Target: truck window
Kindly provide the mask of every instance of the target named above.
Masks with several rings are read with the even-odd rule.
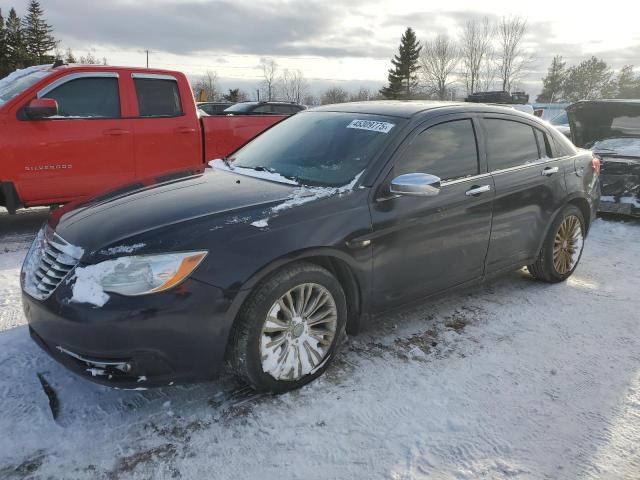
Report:
[[[85,77],[71,80],[55,88],[44,95],[44,97],[56,100],[58,104],[58,115],[62,117],[101,118],[117,118],[121,116],[118,78]]]
[[[182,110],[177,81],[173,80],[154,78],[134,78],[138,101],[139,113],[140,117],[173,117],[182,115]]]

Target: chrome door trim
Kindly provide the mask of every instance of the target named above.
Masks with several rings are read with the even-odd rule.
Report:
[[[36,94],[37,98],[41,98],[56,88],[68,82],[81,78],[119,78],[119,74],[115,72],[79,72],[66,75],[57,79],[40,90]]]
[[[544,159],[539,159],[539,160],[503,169],[494,170],[490,172],[493,175],[501,174],[503,173],[507,173],[520,170],[533,167],[538,167],[552,162],[556,162],[562,159],[560,158],[546,158]]]
[[[492,177],[490,173],[483,173],[477,175],[448,180],[441,182],[441,187],[463,183],[470,181],[480,180]]]

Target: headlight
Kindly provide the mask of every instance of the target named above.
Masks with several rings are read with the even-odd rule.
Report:
[[[176,286],[186,279],[195,269],[207,255],[206,251],[194,252],[176,253],[153,255],[129,256],[103,262],[92,267],[101,267],[102,274],[97,275],[96,281],[104,291],[130,296],[149,294],[164,291]],[[83,275],[77,275],[79,281]]]

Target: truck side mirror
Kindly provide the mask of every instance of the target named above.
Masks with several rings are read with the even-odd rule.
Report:
[[[25,108],[25,115],[30,119],[40,119],[58,115],[58,105],[56,99],[42,98],[37,98],[28,103]]]

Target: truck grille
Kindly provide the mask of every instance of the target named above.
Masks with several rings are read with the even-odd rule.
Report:
[[[48,298],[72,269],[76,266],[83,254],[82,249],[71,245],[54,232],[47,225],[39,232],[30,249],[24,262],[21,274],[21,280],[24,291],[36,299],[43,300]]]

